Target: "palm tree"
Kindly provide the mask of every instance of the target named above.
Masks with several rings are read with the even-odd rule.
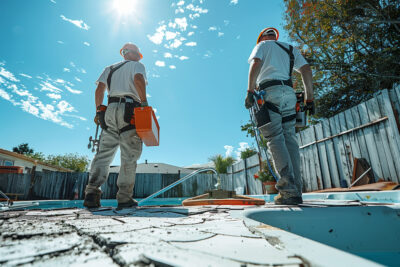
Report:
[[[214,156],[213,156],[210,158],[209,159],[214,163],[216,171],[221,174],[222,173],[227,173],[227,167],[231,165],[236,161],[233,157],[229,156],[223,157],[223,156],[219,154]]]

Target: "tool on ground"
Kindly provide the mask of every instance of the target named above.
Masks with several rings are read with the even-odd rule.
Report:
[[[212,190],[204,194],[191,198],[184,200],[182,203],[183,206],[189,206],[212,205],[264,205],[266,200],[246,196],[242,195],[237,195],[235,191],[219,190]]]
[[[99,124],[97,124],[96,128],[95,137],[94,139],[91,135],[89,138],[88,150],[92,148],[92,152],[98,152],[99,146],[98,132],[99,128]]]

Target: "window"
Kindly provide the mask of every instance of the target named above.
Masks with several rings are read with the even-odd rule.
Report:
[[[3,165],[4,166],[14,166],[14,161],[6,160],[4,160]]]

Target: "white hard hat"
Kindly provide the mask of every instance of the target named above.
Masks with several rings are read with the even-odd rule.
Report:
[[[140,55],[140,59],[144,58],[143,57],[143,56],[140,52],[138,47],[134,44],[130,43],[126,43],[120,50],[120,53],[123,57],[123,55],[122,51],[125,50],[130,50],[139,54]]]

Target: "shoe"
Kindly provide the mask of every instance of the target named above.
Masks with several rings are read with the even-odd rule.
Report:
[[[274,204],[277,205],[295,205],[302,204],[303,202],[302,197],[284,197],[279,193],[274,199]]]
[[[88,208],[90,209],[93,208],[99,208],[101,207],[100,202],[101,195],[100,194],[90,193],[88,194],[86,194],[85,197],[83,205]]]
[[[138,206],[138,202],[134,200],[130,199],[132,200],[127,201],[129,202],[122,203],[118,203],[117,210],[120,210],[124,208],[129,208],[136,207]]]

